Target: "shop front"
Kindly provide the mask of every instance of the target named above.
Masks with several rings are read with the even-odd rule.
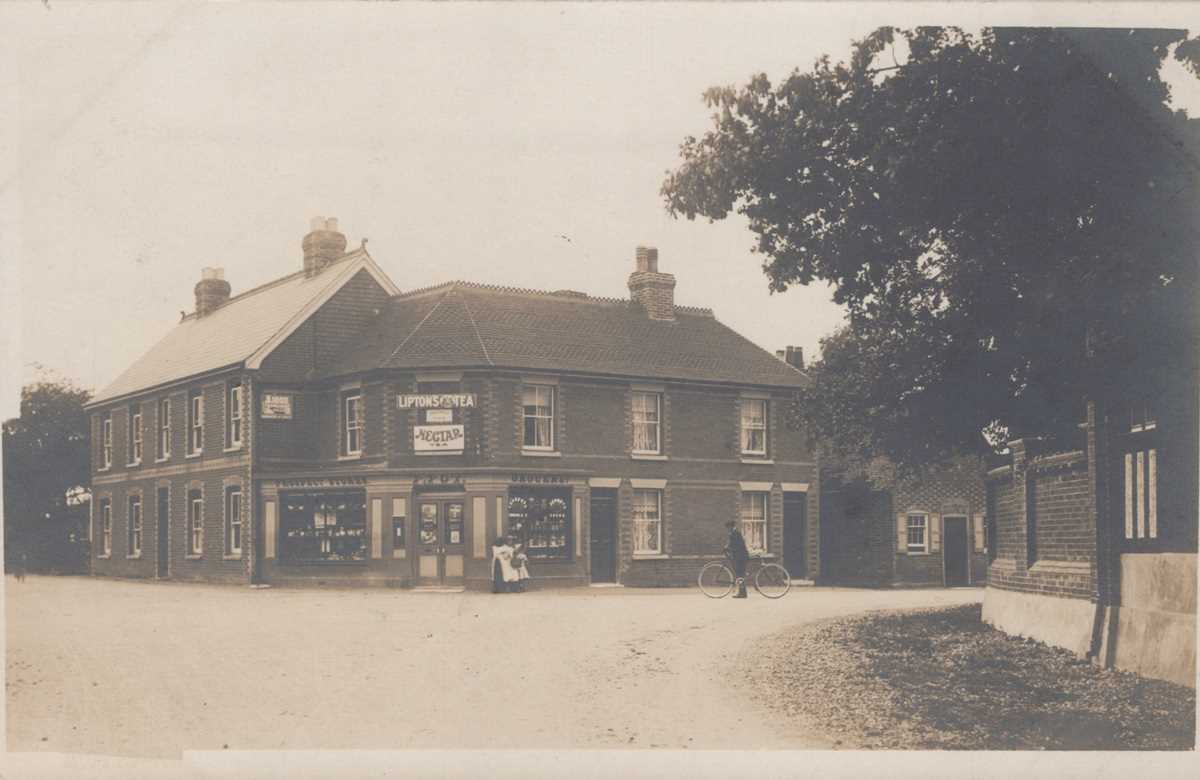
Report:
[[[513,535],[528,553],[535,588],[539,583],[558,585],[585,584],[589,579],[583,544],[587,530],[581,507],[587,495],[587,481],[580,475],[477,472],[433,472],[324,478],[312,476],[260,480],[259,487],[264,559],[260,578],[267,583],[373,584],[400,587],[464,588],[481,589],[491,586],[491,547],[497,539]]]

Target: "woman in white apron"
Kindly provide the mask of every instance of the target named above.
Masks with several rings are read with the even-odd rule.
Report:
[[[519,579],[519,574],[513,565],[514,549],[507,539],[499,538],[493,543],[492,552],[493,593],[511,592]]]

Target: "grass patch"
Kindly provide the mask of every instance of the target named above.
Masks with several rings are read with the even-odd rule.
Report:
[[[1195,692],[1188,688],[1119,671],[1098,668],[1067,651],[1004,634],[982,623],[980,604],[945,609],[876,613],[809,624],[768,638],[741,659],[740,672],[780,712],[809,728],[834,736],[846,747],[901,749],[1097,749],[1176,750],[1195,747]]]

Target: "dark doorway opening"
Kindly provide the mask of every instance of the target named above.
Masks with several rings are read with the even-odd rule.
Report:
[[[943,520],[943,548],[945,579],[946,586],[964,586],[969,584],[969,572],[967,526],[967,517],[947,516]]]
[[[807,493],[786,492],[784,496],[783,529],[783,565],[793,579],[807,579],[807,559],[806,552],[808,540],[807,515]]]
[[[157,491],[157,511],[156,515],[157,527],[157,576],[161,578],[169,577],[169,487],[159,487]]]
[[[616,579],[616,490],[604,488],[593,488],[591,492],[590,511],[590,537],[591,581],[598,583],[614,583]]]

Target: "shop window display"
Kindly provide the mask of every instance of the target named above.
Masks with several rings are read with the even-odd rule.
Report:
[[[365,561],[367,556],[366,507],[365,494],[362,490],[337,493],[286,494],[282,498],[283,544],[282,557],[289,562],[332,562]]]
[[[570,560],[570,498],[569,491],[556,491],[534,490],[522,491],[512,490],[509,495],[508,514],[510,532],[516,535],[531,560]]]

